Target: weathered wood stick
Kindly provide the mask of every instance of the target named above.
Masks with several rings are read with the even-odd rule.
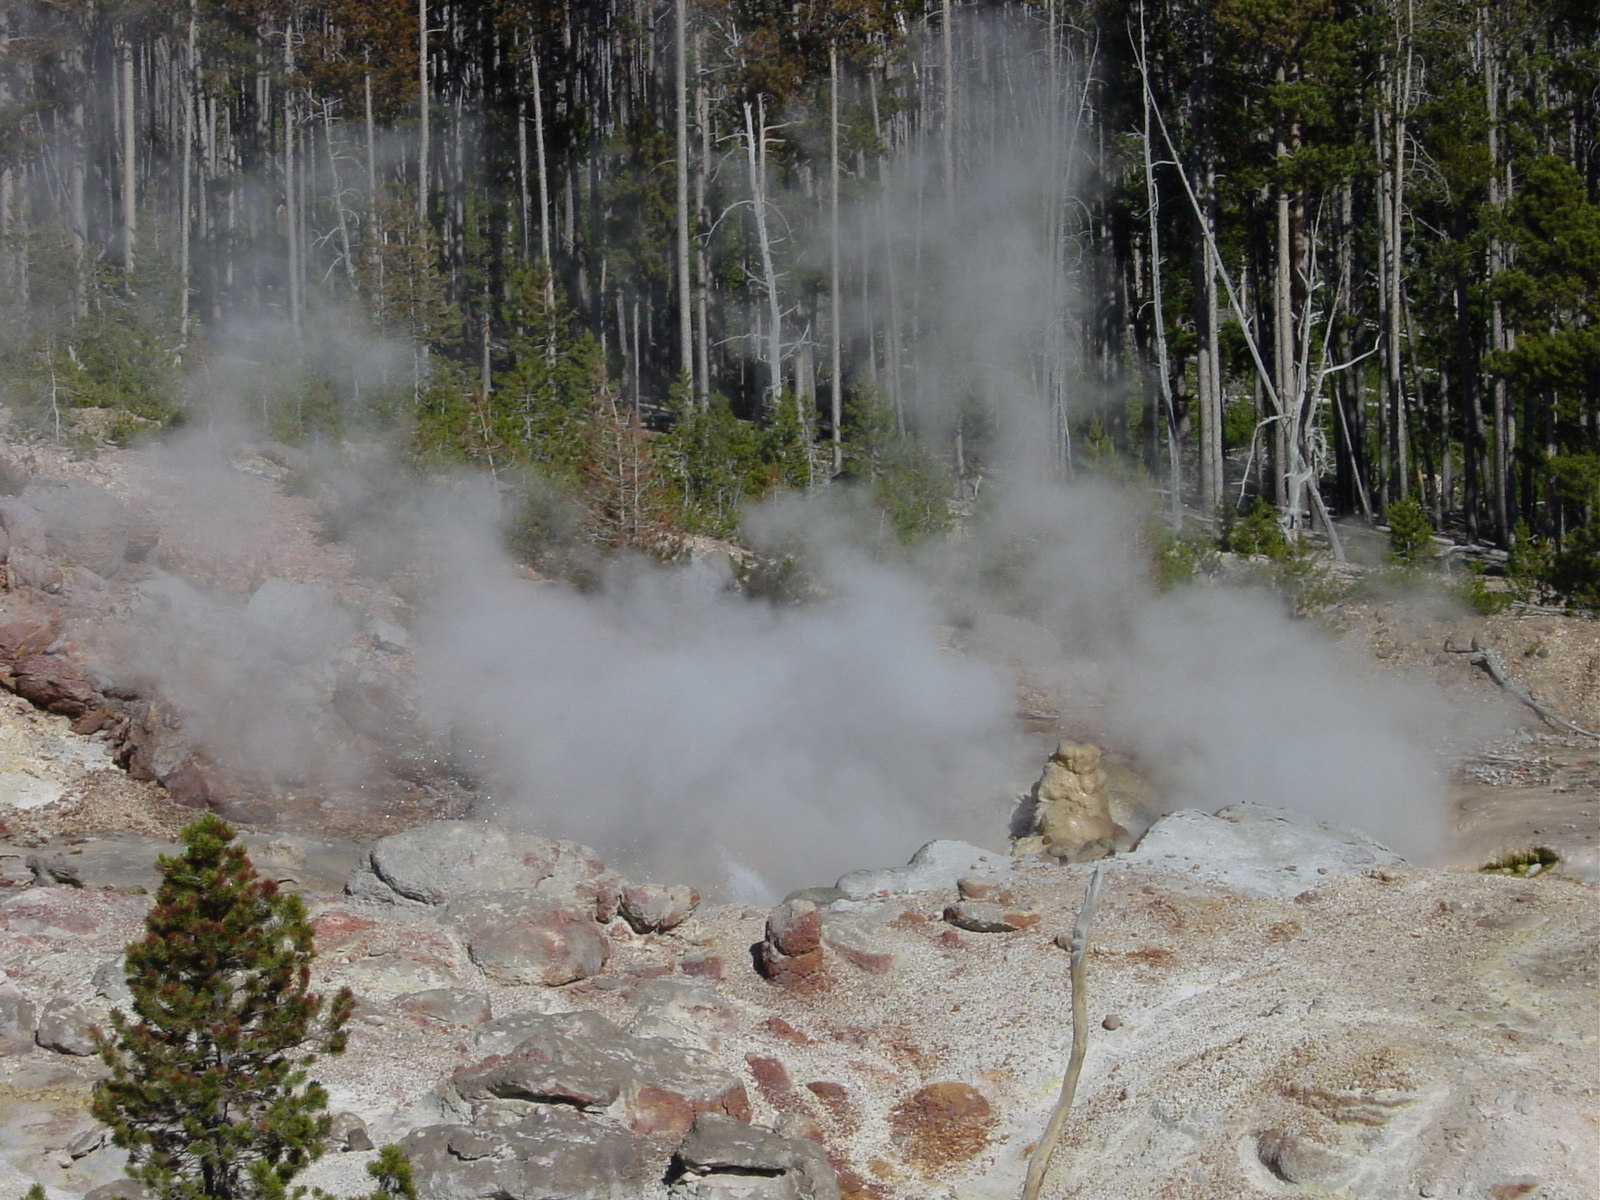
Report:
[[[1092,874],[1072,934],[1070,949],[1070,971],[1073,1035],[1069,1059],[1061,1090],[1044,1132],[1029,1161],[1021,1200],[1037,1200],[1074,1096],[1084,1059],[1087,1044],[1086,991],[1086,953],[1089,927],[1095,912],[1102,882],[1103,867],[1097,866]]]
[[[1531,694],[1510,679],[1498,654],[1492,650],[1483,650],[1472,654],[1470,661],[1477,665],[1481,665],[1496,683],[1533,711],[1548,724],[1599,741],[1600,735],[1584,728],[1566,719],[1533,698]]]

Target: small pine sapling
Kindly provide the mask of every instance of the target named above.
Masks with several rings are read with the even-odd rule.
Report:
[[[331,1126],[325,1090],[306,1076],[317,1057],[342,1053],[354,998],[346,988],[327,1001],[309,989],[314,934],[300,899],[258,876],[229,825],[209,814],[182,831],[183,853],[159,860],[162,881],[146,919],[146,935],[127,948],[127,974],[134,1017],[113,1013],[111,1034],[100,1034],[100,1051],[112,1074],[96,1087],[91,1112],[111,1127],[115,1144],[130,1151],[128,1173],[160,1200],[254,1200],[283,1195],[290,1179],[322,1154]]]
[[[1426,509],[1412,497],[1403,497],[1391,503],[1386,514],[1390,528],[1389,535],[1391,554],[1396,562],[1404,566],[1417,566],[1430,548],[1434,529]]]

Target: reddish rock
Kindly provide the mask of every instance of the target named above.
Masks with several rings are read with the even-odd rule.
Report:
[[[810,1044],[813,1039],[781,1018],[775,1016],[766,1018],[761,1027],[778,1039],[797,1045]]]
[[[679,969],[683,974],[721,981],[725,974],[725,961],[720,955],[709,953],[702,953],[685,956],[679,963]]]
[[[77,718],[104,705],[104,699],[91,682],[84,668],[61,655],[33,654],[17,658],[11,668],[15,691],[39,708]]]
[[[692,1126],[697,1115],[706,1112],[717,1113],[744,1122],[750,1121],[752,1114],[746,1092],[741,1085],[709,1097],[689,1095],[677,1089],[649,1084],[643,1084],[634,1089],[627,1102],[629,1114],[628,1127],[632,1133],[648,1136],[685,1135]]]
[[[446,914],[465,934],[471,956],[490,978],[500,983],[556,986],[597,974],[605,966],[609,953],[608,942],[588,913],[556,904],[532,892],[482,892],[459,897],[446,907]]]
[[[817,906],[809,901],[794,900],[778,905],[768,917],[764,939],[757,952],[758,965],[762,975],[773,983],[790,988],[803,989],[818,986],[825,977],[824,953],[822,947],[822,920]]]
[[[856,1116],[849,1101],[847,1089],[841,1084],[833,1081],[812,1081],[804,1085],[823,1105],[830,1116],[846,1132],[853,1131],[856,1126]]]
[[[803,989],[819,986],[825,978],[826,970],[823,951],[819,949],[800,955],[783,955],[765,942],[760,949],[761,974],[770,981],[785,987]]]
[[[350,940],[358,934],[376,928],[377,922],[357,915],[347,909],[331,908],[317,915],[312,922],[315,937],[320,949],[326,949]]]
[[[988,933],[1014,932],[1038,924],[1041,919],[1040,913],[1009,908],[1001,903],[975,900],[964,900],[948,906],[944,913],[945,920],[951,924],[971,932]]]
[[[759,1092],[770,1103],[777,1109],[792,1106],[794,1099],[794,1087],[788,1072],[780,1060],[774,1057],[748,1053],[746,1059]]]
[[[871,974],[884,974],[890,972],[895,960],[893,954],[876,952],[856,947],[846,947],[837,947],[841,956],[854,965]]]
[[[937,1082],[923,1087],[901,1102],[889,1115],[892,1138],[903,1159],[927,1175],[933,1175],[943,1168],[972,1159],[986,1147],[995,1123],[993,1110],[986,1098],[970,1085],[958,1082]]]
[[[967,876],[957,881],[958,892],[962,899],[977,900],[987,899],[993,895],[997,885],[993,880],[974,876]]]
[[[59,637],[59,617],[54,613],[24,606],[19,612],[8,611],[7,618],[0,626],[0,659],[13,660],[40,654]]]
[[[773,909],[766,923],[766,942],[784,955],[795,956],[808,954],[821,948],[822,924],[819,910],[815,904],[804,900],[787,901]]]
[[[654,884],[631,886],[622,892],[618,911],[631,928],[639,934],[668,931],[683,923],[699,904],[700,896],[696,890],[685,885],[669,886]]]
[[[433,988],[396,996],[395,1005],[400,1011],[443,1024],[469,1028],[483,1025],[491,1019],[492,1014],[489,1000],[483,993],[459,988]]]

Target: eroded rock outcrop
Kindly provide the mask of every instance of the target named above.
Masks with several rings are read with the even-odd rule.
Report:
[[[1099,858],[1133,844],[1127,830],[1115,822],[1111,811],[1106,772],[1101,768],[1101,750],[1093,744],[1064,740],[1057,745],[1032,791],[1033,811],[1033,835],[1019,843],[1018,850],[1039,849],[1065,861],[1078,862]]]

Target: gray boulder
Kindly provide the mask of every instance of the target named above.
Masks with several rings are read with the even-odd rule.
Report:
[[[905,867],[853,871],[840,878],[836,886],[848,899],[861,900],[884,895],[900,895],[921,892],[955,890],[960,879],[966,876],[992,877],[998,881],[1014,874],[1009,855],[962,842],[941,840],[927,843],[917,851]]]
[[[11,985],[0,985],[0,1055],[18,1054],[25,1053],[33,1048],[38,1024],[38,1011],[35,1004]]]
[[[597,1012],[523,1014],[488,1025],[479,1040],[479,1050],[494,1047],[489,1056],[457,1072],[452,1081],[453,1090],[480,1121],[553,1104],[609,1113],[633,1133],[646,1136],[686,1133],[699,1113],[712,1112],[744,1119],[750,1116],[749,1100],[740,1078],[721,1068],[710,1054],[660,1038],[631,1036]]]
[[[51,841],[29,856],[29,865],[37,885],[111,890],[128,894],[154,894],[161,882],[157,862],[160,856],[174,854],[174,843],[129,833],[116,833],[74,844],[59,839]]]
[[[331,594],[319,587],[272,578],[261,584],[246,603],[243,616],[263,647],[291,664],[302,665],[328,661],[352,634],[355,626],[349,615]]]
[[[25,489],[20,499],[37,512],[45,533],[44,544],[37,547],[64,565],[84,568],[106,578],[116,574],[127,557],[130,522],[124,506],[107,491],[84,480],[34,480]]]
[[[245,832],[238,838],[258,872],[264,877],[295,889],[329,895],[341,893],[346,880],[365,855],[365,847],[356,841],[326,839],[283,833],[258,834]]]
[[[452,987],[427,989],[403,994],[395,997],[395,1007],[412,1015],[425,1017],[444,1024],[465,1027],[481,1026],[490,1020],[491,1008],[489,998],[482,992]]]
[[[328,1143],[343,1152],[360,1152],[373,1150],[374,1146],[367,1125],[359,1115],[349,1111],[341,1111],[333,1115]]]
[[[791,1196],[798,1200],[839,1200],[840,1192],[836,1176],[822,1149],[812,1142],[782,1135],[722,1116],[707,1113],[698,1116],[676,1156],[674,1166],[691,1186],[683,1189],[688,1194],[709,1199],[713,1196],[770,1197]],[[762,1190],[751,1191],[749,1180],[769,1180]]]
[[[558,986],[599,973],[609,956],[609,942],[590,914],[532,892],[488,891],[460,896],[445,907],[445,916],[463,932],[471,958],[492,979],[501,983]]]
[[[58,997],[47,1002],[40,1014],[35,1039],[40,1046],[58,1053],[76,1056],[89,1056],[95,1054],[97,1050],[94,1034],[95,1028],[102,1023],[101,1018],[86,1007],[62,997]]]
[[[419,1194],[433,1200],[603,1200],[647,1194],[658,1181],[649,1144],[601,1120],[592,1119],[566,1107],[535,1108],[515,1125],[496,1127],[433,1125],[411,1131],[400,1143],[410,1160]]]
[[[591,901],[605,868],[589,849],[572,842],[545,839],[476,821],[439,821],[378,840],[371,848],[368,864],[354,873],[346,889],[351,895],[438,905],[473,892],[541,890],[548,895],[584,896]]]
[[[1404,862],[1397,855],[1364,834],[1289,810],[1241,803],[1221,810],[1213,816],[1197,810],[1181,810],[1156,821],[1134,850],[1119,859],[1126,864],[1178,874],[1184,878],[1248,896],[1289,898],[1315,886],[1319,880]]]
[[[699,893],[691,887],[684,885],[641,884],[626,888],[620,896],[619,913],[631,928],[637,933],[663,932],[677,927],[687,920],[700,902]]]

